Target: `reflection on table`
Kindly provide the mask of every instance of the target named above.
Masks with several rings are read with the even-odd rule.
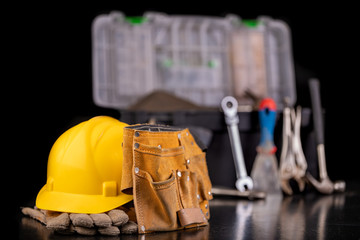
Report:
[[[19,220],[19,225],[20,229],[19,234],[20,239],[89,239],[139,239],[143,240],[148,239],[183,239],[187,240],[210,239],[290,239],[294,240],[301,239],[327,239],[331,237],[336,239],[340,238],[345,239],[360,239],[359,205],[360,197],[359,193],[354,191],[348,191],[344,193],[329,195],[322,195],[314,193],[282,197],[282,195],[269,195],[264,199],[251,201],[244,199],[215,198],[210,203],[210,209],[211,217],[209,226],[192,229],[170,232],[141,235],[122,235],[115,237],[92,236],[92,237],[73,235],[66,236],[53,233],[37,221],[23,216]]]

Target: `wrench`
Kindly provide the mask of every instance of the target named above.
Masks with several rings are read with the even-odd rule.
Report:
[[[251,178],[247,173],[243,155],[238,127],[239,119],[237,114],[238,104],[237,100],[231,96],[226,96],[221,102],[221,106],[223,111],[225,115],[225,122],[226,122],[229,135],[232,152],[233,155],[237,179],[235,185],[237,189],[241,192],[248,190],[253,190],[253,182]]]

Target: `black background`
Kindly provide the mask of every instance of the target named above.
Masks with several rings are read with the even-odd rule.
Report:
[[[1,81],[2,98],[3,140],[3,172],[5,192],[11,192],[10,196],[16,207],[34,198],[39,190],[46,181],[46,170],[47,158],[52,145],[59,135],[76,122],[94,116],[102,114],[118,117],[118,111],[97,107],[92,99],[91,24],[96,16],[116,9],[130,16],[142,15],[146,11],[160,11],[170,14],[190,14],[224,16],[229,12],[247,19],[265,15],[283,20],[290,26],[292,33],[293,54],[296,66],[298,103],[304,106],[311,106],[306,80],[310,77],[317,77],[321,82],[322,100],[326,113],[325,145],[330,179],[359,179],[358,168],[359,157],[358,150],[358,98],[359,66],[358,36],[359,22],[356,12],[356,7],[341,2],[321,5],[302,1],[301,4],[291,1],[285,4],[270,4],[264,5],[257,1],[253,4],[234,1],[231,4],[223,1],[194,6],[194,2],[175,1],[166,3],[134,2],[133,4],[120,1],[112,4],[98,3],[75,5],[68,3],[52,1],[44,4],[24,3],[14,3],[2,7],[2,44],[3,73]]]

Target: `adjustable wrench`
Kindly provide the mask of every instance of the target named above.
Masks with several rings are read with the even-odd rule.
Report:
[[[237,180],[235,184],[236,188],[241,192],[248,190],[252,190],[253,186],[253,182],[251,178],[247,173],[243,155],[238,127],[239,119],[237,114],[238,104],[237,100],[231,96],[226,96],[221,102],[221,106],[223,111],[225,115],[225,122],[226,122],[229,135],[232,152],[234,160],[235,168],[236,172]]]

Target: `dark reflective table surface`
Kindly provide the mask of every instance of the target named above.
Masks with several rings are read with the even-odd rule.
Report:
[[[19,239],[60,239],[64,240],[71,239],[139,239],[143,240],[162,239],[183,239],[187,240],[208,239],[284,239],[360,239],[360,182],[349,182],[345,193],[340,193],[329,195],[321,195],[314,192],[310,192],[300,195],[295,195],[291,197],[277,196],[269,196],[263,200],[259,200],[251,201],[243,199],[216,198],[210,202],[210,209],[211,217],[209,226],[196,229],[190,229],[181,231],[140,235],[123,235],[116,237],[95,236],[91,237],[76,235],[66,236],[52,233],[35,220],[19,215]]]

